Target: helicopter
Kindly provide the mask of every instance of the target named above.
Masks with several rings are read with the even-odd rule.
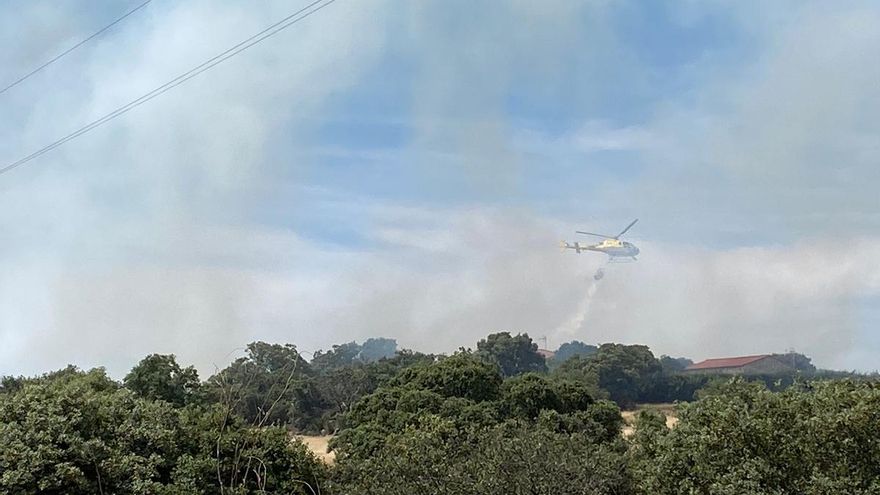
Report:
[[[565,241],[560,241],[560,246],[561,250],[572,249],[579,253],[586,251],[592,251],[604,253],[609,256],[608,263],[615,263],[637,261],[636,257],[640,252],[639,248],[630,242],[622,241],[618,239],[639,221],[635,219],[625,228],[618,234],[614,236],[581,231],[575,231],[579,234],[594,236],[604,238],[604,240],[596,244],[582,244],[579,242],[569,243]],[[604,273],[601,267],[594,277],[597,280],[601,279]]]

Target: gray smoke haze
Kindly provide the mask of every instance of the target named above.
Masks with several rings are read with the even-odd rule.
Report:
[[[628,47],[612,13],[638,8],[625,2],[428,2],[413,4],[338,2],[309,21],[45,158],[0,179],[0,373],[39,373],[71,363],[86,367],[104,365],[118,377],[149,352],[174,353],[206,375],[231,360],[230,353],[253,339],[296,343],[304,352],[378,335],[394,337],[406,348],[448,352],[500,329],[547,336],[552,347],[570,339],[650,344],[655,352],[700,358],[798,348],[824,367],[875,369],[880,279],[880,212],[877,200],[880,121],[880,66],[875,59],[880,40],[880,15],[875,5],[855,2],[834,10],[820,5],[682,3],[674,15],[683,26],[717,14],[739,19],[754,37],[755,56],[733,68],[710,58],[695,62],[690,74],[697,89],[664,102],[636,124],[615,122],[595,109],[620,86],[629,87],[637,104],[661,77]],[[204,1],[157,2],[121,30],[0,101],[1,156],[14,159],[161,83],[290,11],[290,2],[226,3]],[[342,98],[389,57],[411,60],[411,118],[402,120],[410,138],[400,149],[374,149],[363,157],[409,164],[419,190],[403,199],[309,184],[309,176],[324,171],[314,155],[362,156],[359,150],[318,148],[315,138]],[[24,8],[0,7],[1,39],[18,49],[0,59],[12,74],[113,16],[81,12],[81,3],[28,2]],[[632,234],[643,253],[640,263],[610,267],[598,285],[591,278],[603,257],[556,252],[555,244],[576,229],[616,230],[636,215],[642,219]],[[584,117],[560,131],[541,130],[509,108],[517,84],[559,99]],[[303,216],[355,232],[334,240],[296,226]],[[638,165],[635,172],[618,172],[609,152],[626,154]],[[572,178],[545,190],[541,178],[555,173]],[[449,201],[416,201],[418,194],[456,198]],[[367,166],[347,173],[367,182]],[[24,31],[9,19],[45,27]]]
[[[66,271],[52,289],[52,300],[43,303],[47,312],[46,331],[30,333],[17,349],[23,365],[43,369],[68,361],[86,364],[117,363],[117,373],[146,352],[174,352],[208,372],[240,344],[255,339],[295,342],[307,350],[374,335],[393,335],[406,347],[447,351],[473,343],[489,331],[509,330],[549,336],[551,345],[571,340],[651,343],[657,352],[697,357],[782,350],[794,346],[827,366],[848,366],[855,357],[850,353],[859,324],[852,310],[860,297],[880,292],[880,269],[868,273],[858,260],[880,256],[880,244],[875,240],[854,241],[851,256],[838,257],[834,243],[720,251],[646,242],[641,245],[646,254],[638,264],[609,266],[581,323],[564,329],[580,309],[600,259],[555,253],[546,241],[557,236],[560,224],[528,215],[486,210],[429,212],[401,210],[397,215],[426,221],[436,229],[398,231],[389,225],[376,231],[385,246],[381,252],[324,252],[291,234],[203,232],[205,245],[217,245],[230,252],[252,253],[235,268],[204,266],[132,266]],[[312,273],[298,266],[301,259],[319,266]],[[202,257],[225,255],[205,248]],[[42,349],[36,356],[27,350]]]
[[[348,5],[329,16],[318,16],[206,74],[94,132],[9,175],[0,183],[0,222],[3,226],[0,266],[3,316],[0,328],[0,373],[38,373],[70,362],[84,366],[106,365],[117,374],[124,371],[136,356],[149,352],[177,352],[209,371],[208,364],[247,342],[246,324],[239,313],[258,288],[249,270],[280,268],[288,254],[270,249],[291,247],[271,239],[288,234],[241,225],[262,182],[261,167],[272,138],[283,124],[295,135],[300,122],[319,109],[330,95],[350,86],[378,54],[383,42],[382,24],[366,21],[383,7],[375,1],[369,5]],[[6,122],[2,149],[5,159],[22,155],[144,93],[277,20],[292,9],[288,2],[264,2],[257,8],[240,4],[200,1],[183,3],[157,2],[114,34],[52,69],[1,103]],[[58,22],[84,7],[77,3],[35,2],[24,7],[23,19],[43,18],[41,12],[49,9]],[[9,44],[39,54],[51,53],[39,32],[7,32]],[[89,28],[84,21],[75,31],[86,32],[101,23],[92,18]],[[23,18],[9,5],[2,18]],[[23,71],[25,61],[9,65],[11,71]],[[288,161],[282,165],[294,170],[305,165]]]
[[[701,87],[688,104],[666,109],[648,128],[657,141],[650,154],[653,163],[634,195],[659,215],[674,216],[677,234],[703,234],[724,230],[741,239],[746,235],[760,242],[789,242],[806,237],[839,236],[846,237],[877,236],[880,229],[877,188],[880,178],[880,147],[876,138],[880,130],[880,64],[876,63],[876,47],[880,42],[880,13],[872,3],[856,2],[840,9],[824,4],[806,4],[785,22],[762,27],[766,45],[757,58],[738,73],[725,74],[721,81]],[[876,260],[862,260],[874,267]]]

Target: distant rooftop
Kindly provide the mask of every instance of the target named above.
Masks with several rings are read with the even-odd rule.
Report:
[[[738,368],[771,356],[768,354],[763,354],[761,355],[745,356],[739,357],[719,358],[709,359],[689,365],[685,370],[700,370],[707,369],[730,368]]]

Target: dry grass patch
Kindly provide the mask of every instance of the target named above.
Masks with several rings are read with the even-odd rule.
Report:
[[[304,443],[319,459],[328,464],[332,464],[335,460],[335,453],[328,451],[328,444],[333,435],[317,436],[313,436],[299,435],[295,437]]]
[[[621,415],[624,421],[624,425],[622,429],[622,435],[629,437],[634,431],[634,423],[639,412],[643,410],[654,410],[664,415],[666,419],[666,427],[673,428],[678,422],[674,404],[643,404],[636,406],[636,410],[628,411],[622,411]]]

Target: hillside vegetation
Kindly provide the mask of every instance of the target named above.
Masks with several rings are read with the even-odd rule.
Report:
[[[784,376],[740,378],[684,375],[680,372],[687,360],[654,356],[646,346],[565,344],[552,362],[546,362],[528,336],[499,333],[446,357],[399,350],[390,338],[338,345],[306,361],[293,346],[252,342],[245,355],[203,382],[192,367],[182,367],[172,355],[148,355],[118,383],[100,369],[85,371],[71,367],[38,377],[4,377],[0,389],[0,493],[141,494],[277,493],[282,494],[720,494],[880,494],[880,387],[875,377],[816,372],[805,356],[793,360],[800,370]],[[632,430],[623,436],[621,410],[641,402],[676,403],[677,427],[669,429],[659,406],[633,413]],[[331,435],[336,462],[322,463],[297,437],[301,434]]]

